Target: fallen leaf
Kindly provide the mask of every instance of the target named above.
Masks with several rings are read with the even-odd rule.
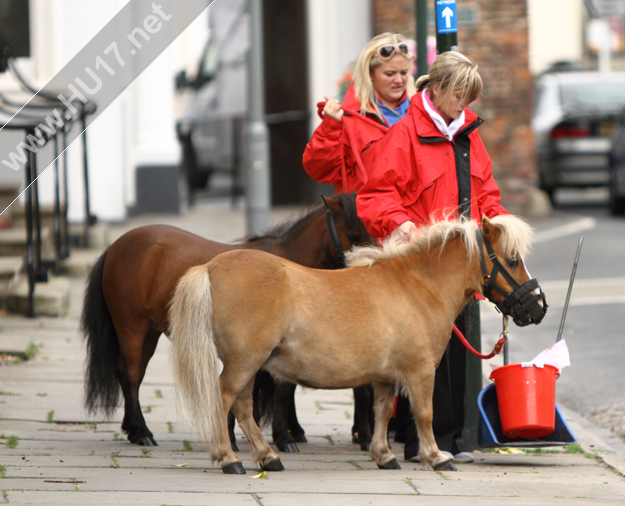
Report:
[[[187,464],[187,462],[186,462],[182,464],[178,464],[174,466],[180,468],[181,468],[186,466]]]
[[[252,479],[265,478],[267,477],[267,475],[265,471],[263,471],[258,474],[254,476],[251,477]]]

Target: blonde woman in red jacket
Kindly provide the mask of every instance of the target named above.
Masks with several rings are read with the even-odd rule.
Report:
[[[354,83],[348,88],[342,104],[324,97],[326,101],[319,104],[322,122],[315,131],[304,152],[303,163],[305,170],[315,181],[334,185],[336,193],[357,191],[367,180],[368,169],[374,153],[373,144],[383,138],[393,124],[405,116],[411,98],[416,91],[411,73],[413,55],[409,50],[404,36],[387,32],[374,37],[365,47],[358,57],[354,73]]]
[[[373,237],[384,238],[396,231],[397,240],[407,240],[418,233],[418,227],[433,219],[451,216],[480,220],[484,213],[489,217],[507,213],[500,203],[500,193],[492,174],[492,164],[477,130],[483,120],[466,107],[480,96],[482,83],[477,64],[461,53],[447,52],[438,56],[427,76],[422,76],[416,83],[418,93],[413,96],[407,115],[377,145],[377,156],[366,183],[360,190],[356,201],[359,216]],[[474,458],[466,452],[462,436],[465,408],[466,351],[458,339],[452,339],[436,371],[434,395],[434,413],[433,428],[439,449],[454,454],[456,461],[469,462]],[[409,427],[404,453],[406,459],[416,458],[418,449],[413,420]],[[463,333],[466,326],[464,311],[455,322]]]

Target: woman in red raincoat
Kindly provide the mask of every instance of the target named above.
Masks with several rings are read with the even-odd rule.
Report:
[[[366,181],[370,163],[375,155],[375,146],[396,122],[405,116],[411,98],[416,91],[411,73],[413,55],[409,50],[404,35],[387,32],[374,37],[365,47],[358,57],[354,71],[354,82],[349,86],[342,103],[324,97],[326,102],[320,102],[318,112],[322,120],[306,147],[303,157],[303,165],[308,174],[319,183],[334,184],[336,193],[358,191]],[[371,409],[372,404],[369,389],[365,386],[354,389],[355,401],[354,425],[352,429],[354,442],[360,443],[363,450],[368,448],[371,428],[365,420],[372,418]]]
[[[489,217],[507,213],[500,203],[500,193],[492,174],[492,164],[477,130],[482,120],[466,106],[478,98],[482,89],[482,80],[473,61],[458,52],[447,52],[438,56],[427,76],[423,76],[416,82],[418,93],[413,96],[407,115],[378,143],[377,154],[366,183],[360,190],[356,201],[359,216],[373,237],[384,238],[394,233],[397,240],[407,240],[418,233],[417,225],[423,225],[436,218],[451,217],[480,220],[484,213]],[[466,351],[458,339],[451,339],[449,344],[436,372],[433,405],[434,411],[433,430],[440,450],[452,453],[458,462],[471,462],[474,458],[466,450],[462,437],[465,411]],[[407,460],[417,456],[418,442],[413,421],[409,426],[404,454]],[[464,333],[466,326],[464,310],[456,321],[456,326]]]
[[[405,116],[411,98],[416,92],[411,74],[412,57],[404,36],[387,32],[374,37],[365,47],[358,58],[354,72],[354,83],[350,85],[341,104],[336,100],[331,100],[325,97],[326,101],[319,104],[322,122],[315,131],[303,154],[303,167],[316,182],[334,184],[336,193],[356,191],[366,182],[371,159],[375,151],[374,144],[384,136],[392,125]]]

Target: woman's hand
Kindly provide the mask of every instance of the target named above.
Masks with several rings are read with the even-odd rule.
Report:
[[[323,109],[323,114],[335,120],[340,122],[342,121],[343,111],[340,106],[339,100],[332,100],[325,96],[324,97],[326,101],[326,104]]]
[[[395,241],[401,243],[408,242],[414,237],[418,236],[418,231],[416,225],[411,221],[406,221],[399,226],[394,233]]]

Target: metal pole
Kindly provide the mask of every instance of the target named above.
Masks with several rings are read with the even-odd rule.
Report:
[[[248,0],[250,19],[250,44],[248,68],[248,93],[249,115],[245,134],[246,144],[246,154],[245,167],[247,234],[261,234],[270,226],[270,204],[271,200],[270,185],[270,174],[268,141],[269,137],[268,127],[264,119],[264,103],[265,99],[264,80],[262,0]]]
[[[458,51],[457,22],[456,0],[434,0],[435,6],[436,32],[437,50],[437,54],[450,51]]]
[[[417,54],[417,78],[427,74],[428,74],[427,49],[428,24],[427,17],[427,0],[416,0],[415,13],[416,11],[416,32]]]

